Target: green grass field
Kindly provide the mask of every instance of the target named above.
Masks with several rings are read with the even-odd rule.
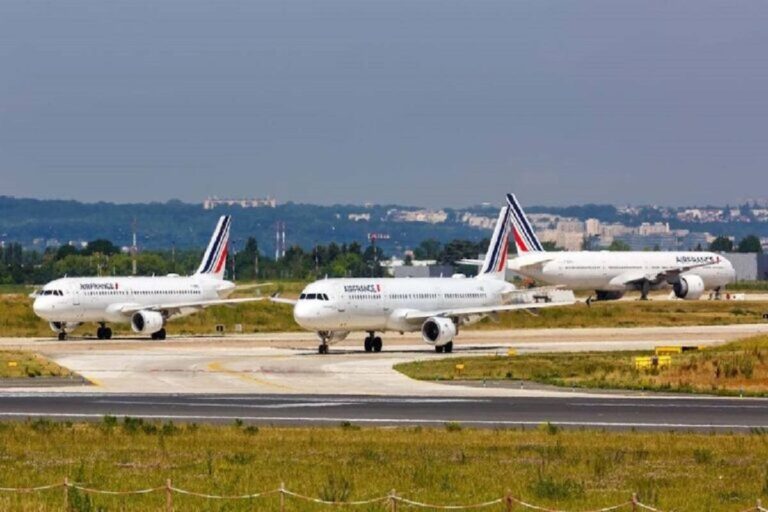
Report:
[[[574,510],[592,509],[627,501],[633,491],[644,502],[664,510],[741,510],[768,496],[768,434],[761,432],[736,435],[568,431],[549,426],[526,430],[470,430],[454,424],[441,428],[361,429],[353,426],[316,429],[231,426],[176,426],[117,420],[90,425],[41,422],[0,424],[0,487],[24,487],[63,482],[64,477],[94,489],[133,490],[161,486],[171,477],[174,487],[210,494],[237,495],[278,488],[281,482],[291,491],[328,500],[349,501],[385,495],[394,488],[400,496],[429,503],[460,504],[476,503],[501,497],[507,492],[538,505]],[[69,502],[73,510],[165,510],[164,493],[128,497],[90,496],[70,490]],[[175,510],[279,510],[277,497],[262,500],[225,502],[176,495],[174,499]],[[57,489],[33,495],[14,495],[0,492],[0,509],[26,511],[63,510],[63,490]],[[323,507],[288,499],[286,511],[329,510]],[[380,504],[358,510],[386,510]]]
[[[450,358],[399,364],[395,368],[410,377],[423,380],[523,380],[559,386],[588,388],[645,390],[730,395],[768,396],[768,336],[760,336],[716,347],[672,356],[672,365],[668,368],[645,370],[635,369],[634,356],[649,356],[649,352],[606,352],[531,354],[511,357],[498,356]],[[464,365],[460,371],[455,365]]]

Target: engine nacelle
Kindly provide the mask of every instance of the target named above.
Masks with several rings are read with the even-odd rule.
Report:
[[[53,332],[58,333],[70,333],[76,329],[81,324],[77,322],[59,322],[55,321],[49,323],[49,326]]]
[[[686,276],[681,276],[677,282],[673,283],[673,290],[676,297],[685,300],[697,300],[705,293],[705,285],[702,278],[696,275],[684,275]]]
[[[152,334],[161,330],[164,326],[165,321],[162,314],[154,311],[138,311],[131,316],[131,327],[134,332],[144,334]]]
[[[324,343],[330,344],[340,342],[347,338],[350,333],[349,331],[321,331],[316,334],[319,340]]]
[[[430,317],[423,323],[421,331],[423,340],[430,345],[442,346],[452,341],[458,332],[455,324],[451,319],[442,317]]]

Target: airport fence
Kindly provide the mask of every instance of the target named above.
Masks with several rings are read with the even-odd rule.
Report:
[[[330,501],[300,494],[289,490],[282,483],[278,489],[243,495],[219,495],[197,492],[174,487],[170,478],[166,480],[165,485],[132,491],[116,491],[91,488],[65,478],[63,482],[49,485],[25,488],[16,488],[0,487],[0,493],[31,494],[55,490],[63,491],[64,510],[72,510],[70,492],[74,490],[88,495],[123,496],[135,496],[153,494],[165,494],[165,512],[174,512],[174,495],[182,495],[207,500],[220,500],[225,501],[252,500],[274,496],[279,496],[279,512],[285,512],[290,505],[289,501],[293,500],[336,508],[371,506],[380,505],[382,510],[397,512],[400,506],[418,509],[435,510],[473,510],[494,508],[508,511],[524,509],[545,512],[567,512],[563,510],[549,508],[529,503],[509,493],[496,499],[481,503],[467,504],[438,504],[421,502],[398,495],[394,489],[385,495],[365,500],[353,501]],[[663,511],[641,502],[636,494],[632,494],[629,500],[615,505],[583,512],[610,512],[622,510],[657,512]],[[768,512],[757,499],[756,505],[745,509],[741,512]]]

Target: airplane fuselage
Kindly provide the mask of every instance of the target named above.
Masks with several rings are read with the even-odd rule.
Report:
[[[409,332],[421,330],[422,321],[406,320],[406,313],[415,311],[426,312],[462,307],[483,307],[504,304],[506,294],[515,290],[514,285],[501,280],[458,278],[383,278],[327,279],[314,282],[305,288],[294,308],[294,318],[299,325],[308,330],[319,331],[392,331]]]
[[[173,276],[169,277],[102,277],[62,278],[49,282],[36,296],[33,306],[34,312],[40,317],[50,322],[69,322],[74,323],[93,322],[130,323],[130,317],[120,312],[121,308],[148,306],[159,304],[185,303],[226,298],[235,289],[233,283],[201,275],[195,275],[188,277]],[[194,308],[182,309],[173,313],[168,318],[180,317],[194,312]]]
[[[691,269],[681,274],[700,276],[707,290],[716,290],[735,281],[735,270],[728,260],[718,254],[707,252],[639,252],[579,251],[577,252],[552,252],[524,254],[508,261],[508,268],[527,277],[552,285],[560,285],[577,290],[626,291],[636,289],[635,286],[622,283],[622,277],[641,275],[653,276],[666,270],[699,262],[708,264]],[[667,281],[651,282],[652,288],[662,288],[670,285]]]

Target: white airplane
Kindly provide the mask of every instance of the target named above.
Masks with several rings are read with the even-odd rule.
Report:
[[[401,333],[421,331],[423,340],[438,352],[452,352],[453,340],[462,326],[499,312],[574,304],[573,292],[553,289],[518,290],[504,279],[510,232],[510,207],[502,208],[482,270],[476,278],[466,278],[462,275],[446,278],[360,278],[326,279],[314,282],[305,288],[297,301],[273,297],[272,301],[294,305],[294,318],[299,325],[308,330],[317,332],[320,341],[319,354],[328,353],[328,345],[345,339],[351,331],[367,331],[364,347],[367,352],[381,352],[382,340],[375,332],[397,331]]]
[[[49,322],[51,329],[58,334],[58,340],[65,340],[68,334],[84,322],[95,322],[101,326],[97,329],[97,339],[111,339],[112,331],[106,323],[130,323],[134,332],[151,335],[151,339],[162,340],[166,337],[165,323],[170,319],[188,315],[210,306],[257,301],[261,298],[247,298],[233,299],[227,298],[235,289],[235,284],[223,279],[227,258],[231,216],[222,216],[219,220],[199,268],[193,276],[183,277],[173,274],[162,277],[98,277],[64,278],[51,281],[35,294],[33,309],[36,315]]]
[[[576,290],[595,290],[597,300],[614,300],[619,298],[627,291],[641,291],[641,299],[647,299],[648,291],[670,287],[677,298],[688,300],[697,300],[709,289],[719,295],[721,289],[735,280],[735,271],[731,263],[721,255],[710,252],[653,252],[633,251],[621,252],[599,251],[550,252],[544,250],[517,198],[512,194],[507,194],[507,200],[512,212],[513,233],[518,256],[508,261],[508,268],[519,275],[551,285],[563,286]],[[461,263],[477,264],[480,260],[462,260]]]

